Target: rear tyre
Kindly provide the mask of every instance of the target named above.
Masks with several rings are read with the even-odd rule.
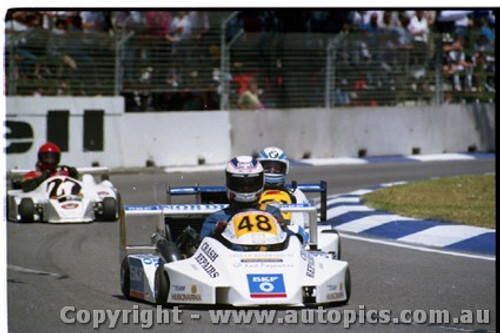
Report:
[[[110,197],[105,197],[102,202],[102,214],[101,219],[105,221],[116,221],[117,217],[118,206],[117,202],[114,198]]]
[[[167,275],[164,269],[164,262],[160,259],[160,263],[156,270],[155,275],[155,298],[156,304],[160,305],[165,306],[167,305],[167,301],[169,288],[169,283]]]
[[[124,258],[121,265],[120,274],[120,279],[121,289],[124,296],[128,299],[130,299],[130,270],[128,261],[127,257],[125,258]]]
[[[33,200],[30,198],[23,198],[20,203],[19,207],[17,208],[19,209],[20,221],[25,223],[34,222],[36,209]]]

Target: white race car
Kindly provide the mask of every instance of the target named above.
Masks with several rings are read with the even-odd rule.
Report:
[[[328,252],[322,251],[317,232],[316,208],[309,204],[290,204],[280,206],[281,212],[306,213],[310,216],[310,239],[306,248],[299,237],[284,231],[272,215],[262,210],[247,210],[234,215],[220,236],[215,238],[205,237],[200,244],[193,229],[198,229],[206,216],[225,207],[220,204],[189,204],[184,205],[126,206],[120,220],[121,287],[124,296],[163,305],[170,304],[227,304],[235,306],[257,306],[261,305],[300,306],[311,304],[348,303],[351,287],[349,266],[347,262],[335,259]],[[155,220],[156,228],[151,244],[139,245],[127,239],[127,230],[133,222],[145,224]]]
[[[326,222],[327,198],[327,184],[324,180],[318,183],[298,183],[294,181],[284,186],[293,192],[300,190],[302,198],[301,202],[293,202],[290,197],[285,191],[273,189],[265,190],[260,201],[261,204],[265,203],[273,205],[278,204],[278,205],[295,203],[302,204],[309,204],[308,198],[305,197],[305,193],[309,193],[320,194],[318,206],[319,212],[316,216],[320,223],[317,223],[317,230],[311,230],[309,224],[309,214],[301,212],[282,212],[284,218],[289,221],[288,228],[301,237],[308,248],[308,246],[311,232],[316,232],[322,250],[329,253],[334,259],[341,259],[341,249],[340,238],[337,231],[333,229],[331,225]],[[195,203],[200,204],[224,204],[228,203],[225,186],[182,186],[174,187],[168,186],[166,192],[167,204],[172,204],[172,198],[178,196],[195,196]]]
[[[89,168],[77,168],[78,172],[82,175],[81,180],[61,175],[48,178],[32,191],[24,192],[20,189],[7,190],[7,215],[9,220],[19,222],[79,223],[97,221],[116,221],[118,217],[120,201],[118,192],[109,180],[109,169],[104,167],[93,167]],[[13,182],[29,170],[13,170],[8,173]],[[97,183],[92,175],[102,175],[102,181]]]

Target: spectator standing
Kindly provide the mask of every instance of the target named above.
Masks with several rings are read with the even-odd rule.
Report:
[[[41,29],[38,17],[35,12],[19,11],[9,12],[5,26],[6,38],[6,51],[14,49],[18,70],[16,76],[26,78],[31,78],[42,79],[41,72],[40,57],[46,53],[41,51],[40,42],[36,37]]]
[[[78,78],[77,72],[78,64],[75,59],[71,56],[67,36],[67,23],[65,19],[59,17],[56,20],[47,44],[47,54],[50,58],[48,62],[50,71],[55,74],[56,81],[58,81],[56,95],[72,95],[72,87],[77,84]]]
[[[247,90],[240,96],[238,101],[238,105],[241,110],[260,110],[264,109],[264,106],[261,102],[259,98],[259,89],[258,84],[254,79],[248,82]]]
[[[115,33],[122,38],[128,34],[133,33],[123,46],[123,52],[121,55],[123,63],[123,74],[125,82],[132,82],[139,77],[137,66],[138,60],[138,55],[140,48],[140,43],[145,25],[143,12],[139,11],[117,11],[115,14],[114,27]]]
[[[172,48],[168,39],[171,33],[171,28],[172,20],[170,11],[147,11],[145,14],[145,32],[143,36],[144,46],[141,57],[143,62],[142,75],[141,74],[142,81],[148,81],[144,79],[150,71],[152,76],[151,80],[154,85],[161,85],[165,83],[167,78],[168,68],[171,64],[168,56],[171,52]]]
[[[166,36],[167,40],[171,42],[174,46],[172,50],[173,55],[180,52],[179,44],[186,41],[190,39],[192,34],[192,25],[188,15],[186,11],[177,11],[176,15],[172,21],[171,26],[170,34]]]
[[[192,35],[192,25],[186,11],[178,11],[172,21],[170,28],[170,34],[166,36],[167,40],[171,43],[172,47],[171,52],[171,57],[173,64],[173,70],[177,77],[177,81],[186,82],[188,78],[189,68],[190,68],[191,50],[190,39]]]
[[[408,28],[413,38],[413,44],[415,52],[414,55],[414,60],[413,64],[419,66],[424,66],[426,60],[428,48],[427,47],[429,31],[429,27],[427,19],[424,15],[424,11],[418,10],[415,12],[415,16],[411,17],[410,22]]]
[[[467,90],[470,90],[472,86],[472,76],[471,72],[472,68],[472,63],[469,61],[470,57],[466,56],[465,49],[465,37],[457,34],[455,42],[451,44],[447,43],[444,44],[443,49],[445,56],[443,67],[443,71],[447,77],[452,78],[453,86],[455,92],[459,92],[463,90],[462,82],[462,78],[464,78],[464,85]]]
[[[109,48],[111,41],[106,37],[109,37],[107,33],[109,29],[107,17],[103,11],[83,11],[79,14],[81,21],[81,27],[84,34],[82,42],[82,47],[90,60],[88,71],[92,71],[94,76],[88,83],[87,90],[91,95],[100,95],[103,91],[103,84],[107,79],[106,74],[101,71],[95,71],[95,67],[97,63],[102,64],[104,60],[109,59],[114,55],[114,49]]]

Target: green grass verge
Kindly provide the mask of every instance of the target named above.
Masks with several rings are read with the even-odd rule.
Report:
[[[361,200],[366,205],[374,209],[387,211],[394,214],[402,216],[426,219],[435,219],[460,224],[490,228],[495,228],[495,175],[472,175],[466,176],[443,178],[398,185],[378,190],[363,196]]]

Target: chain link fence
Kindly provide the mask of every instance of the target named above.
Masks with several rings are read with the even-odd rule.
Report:
[[[127,111],[211,110],[226,109],[238,109],[242,94],[255,82],[261,103],[265,109],[284,108],[419,105],[436,105],[444,103],[495,103],[495,50],[484,42],[482,35],[473,31],[463,40],[448,34],[431,34],[426,43],[413,43],[403,29],[374,35],[366,32],[314,33],[289,33],[277,31],[251,31],[233,18],[238,17],[234,11],[208,12],[209,29],[201,30],[187,38],[172,41],[125,20],[110,33],[92,33],[63,29],[57,31],[36,27],[20,32],[6,33],[5,62],[6,90],[8,96],[125,96]]]

